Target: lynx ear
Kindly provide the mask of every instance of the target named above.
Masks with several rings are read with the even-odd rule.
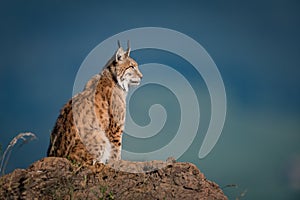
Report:
[[[128,57],[130,56],[130,52],[131,50],[129,40],[127,42],[127,47],[128,45],[127,50],[125,54],[127,58]]]
[[[118,63],[118,61],[122,61],[124,57],[124,49],[123,51],[122,47],[119,47],[115,55],[115,59]]]

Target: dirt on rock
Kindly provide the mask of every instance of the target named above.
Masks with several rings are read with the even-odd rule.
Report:
[[[17,169],[11,173],[0,178],[0,199],[98,199],[132,199],[137,200],[141,199],[145,200],[150,199],[218,199],[222,200],[227,198],[217,184],[206,179],[196,166],[190,163],[175,162],[175,160],[162,161],[140,162],[121,161],[110,166],[101,164],[90,167],[77,165],[64,158],[47,157],[40,160],[31,165],[28,169]]]

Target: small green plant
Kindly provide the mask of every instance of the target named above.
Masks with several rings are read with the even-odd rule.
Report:
[[[29,141],[33,140],[37,138],[36,135],[30,132],[26,132],[28,133],[21,133],[16,136],[12,139],[7,147],[3,153],[0,158],[1,163],[0,164],[0,176],[5,174],[5,170],[13,148],[17,143],[20,140],[22,140],[21,146],[22,145],[29,142]],[[1,146],[0,152],[2,153],[2,148]]]
[[[77,162],[74,158],[73,160],[69,155],[66,157],[73,165],[77,166],[81,166],[81,163]]]
[[[108,194],[106,194],[107,190],[107,188],[106,187],[102,187],[101,185],[100,190],[100,192],[102,196],[102,197],[99,198],[99,200],[114,200],[115,199],[113,194],[111,190]]]
[[[108,198],[111,200],[115,199],[114,198],[112,191],[110,191],[109,194]]]

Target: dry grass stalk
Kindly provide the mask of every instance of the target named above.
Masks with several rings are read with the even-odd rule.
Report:
[[[16,145],[19,140],[22,140],[22,144],[21,145],[26,143],[37,138],[35,134],[30,132],[25,132],[27,133],[21,133],[14,137],[9,144],[5,150],[0,160],[1,160],[0,169],[0,174],[4,175],[7,164],[10,157],[12,148]]]

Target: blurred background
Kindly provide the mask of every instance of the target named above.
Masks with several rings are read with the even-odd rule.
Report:
[[[242,199],[300,199],[300,62],[299,58],[300,48],[300,5],[298,1],[253,1],[249,2],[229,1],[116,1],[112,3],[97,1],[70,0],[34,1],[15,1],[1,0],[0,6],[0,143],[4,149],[13,137],[21,132],[30,131],[35,133],[39,139],[13,149],[6,171],[8,173],[17,168],[26,168],[33,162],[45,156],[49,141],[50,134],[61,107],[71,98],[74,80],[81,64],[90,51],[102,41],[115,34],[129,29],[148,26],[169,28],[184,33],[201,44],[216,63],[224,81],[227,97],[227,115],[223,132],[217,144],[208,156],[200,160],[197,155],[204,136],[200,132],[191,146],[178,161],[195,163],[209,179],[218,183],[231,200],[243,195]],[[179,69],[178,65],[189,65],[177,57],[166,52],[150,50],[132,52],[132,56],[140,63],[154,62],[164,63]],[[143,97],[137,92],[131,103],[135,118],[140,125],[147,124],[147,112],[146,107],[153,103],[151,97],[144,102],[148,105],[143,106]],[[194,89],[203,95],[203,108],[203,119],[209,119],[209,98],[204,86]],[[156,95],[163,102],[164,88],[153,85],[149,89],[149,96]],[[201,77],[191,72],[185,74],[191,82],[201,83]],[[178,128],[179,118],[168,118],[169,127]],[[177,110],[178,102],[174,99],[165,110]],[[131,139],[124,137],[124,148],[130,149]],[[165,140],[160,139],[161,145],[171,139],[173,135],[166,135]],[[238,187],[225,187],[233,183]],[[142,149],[144,145],[139,144],[135,147]],[[172,94],[167,93],[172,100]]]

